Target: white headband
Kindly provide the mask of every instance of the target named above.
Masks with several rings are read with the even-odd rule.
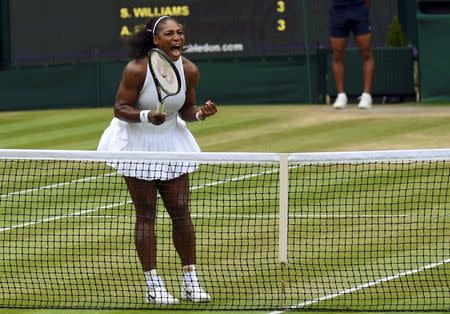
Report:
[[[155,31],[158,24],[161,20],[165,18],[169,18],[169,16],[161,16],[155,23],[152,30],[153,35],[155,35]]]

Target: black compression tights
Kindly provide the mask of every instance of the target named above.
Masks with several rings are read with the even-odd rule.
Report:
[[[196,264],[195,238],[195,234],[189,211],[189,180],[188,175],[183,175],[179,177],[171,180],[163,181],[158,180],[150,181],[141,180],[133,177],[125,177],[125,181],[134,204],[136,211],[135,241],[138,255],[143,267],[143,271],[147,271],[156,268],[156,247],[155,226],[157,195],[158,190],[172,222],[172,234],[174,245],[183,265]]]

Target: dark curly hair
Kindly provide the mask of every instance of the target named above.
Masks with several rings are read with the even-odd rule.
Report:
[[[155,30],[154,30],[156,35],[159,30],[161,25],[165,22],[169,20],[173,20],[178,23],[175,19],[169,16],[164,16],[148,20],[143,28],[137,31],[126,40],[127,45],[129,46],[128,55],[131,59],[139,59],[145,57],[148,53],[148,51],[155,47],[153,40],[153,29],[155,24],[159,19],[159,21]]]

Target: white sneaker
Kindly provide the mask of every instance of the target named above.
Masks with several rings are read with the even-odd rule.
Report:
[[[182,286],[181,289],[181,299],[184,300],[189,300],[193,302],[208,302],[212,299],[211,298],[208,293],[207,293],[199,286],[198,282],[190,282],[184,281]]]
[[[339,93],[333,105],[333,108],[338,109],[343,109],[347,106],[348,98],[347,100],[347,95],[344,93]]]
[[[160,277],[159,276],[157,281],[155,281],[147,282],[146,304],[147,303],[154,304],[167,305],[171,305],[178,304],[179,300],[178,299],[173,297],[170,293],[168,293],[164,286],[164,285]]]
[[[358,108],[363,109],[368,109],[372,108],[372,99],[371,95],[367,93],[363,93],[360,98],[359,105],[358,103]]]

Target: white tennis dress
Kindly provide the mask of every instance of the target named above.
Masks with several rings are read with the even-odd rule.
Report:
[[[178,117],[178,111],[183,105],[185,101],[186,83],[181,57],[174,63],[180,73],[181,83],[181,90],[177,95],[169,96],[164,102],[167,115],[164,123],[160,125],[155,125],[151,123],[128,123],[117,118],[113,118],[110,124],[103,133],[97,149],[99,151],[136,151],[159,152],[200,152],[199,146],[183,120]],[[198,166],[194,163],[182,162],[172,163],[150,162],[140,163],[120,162],[110,163],[121,174],[127,176],[135,177],[146,180],[167,180],[175,178],[182,174],[195,171]],[[136,104],[139,109],[144,110],[155,110],[158,100],[155,84],[147,64],[147,72],[144,84]]]

